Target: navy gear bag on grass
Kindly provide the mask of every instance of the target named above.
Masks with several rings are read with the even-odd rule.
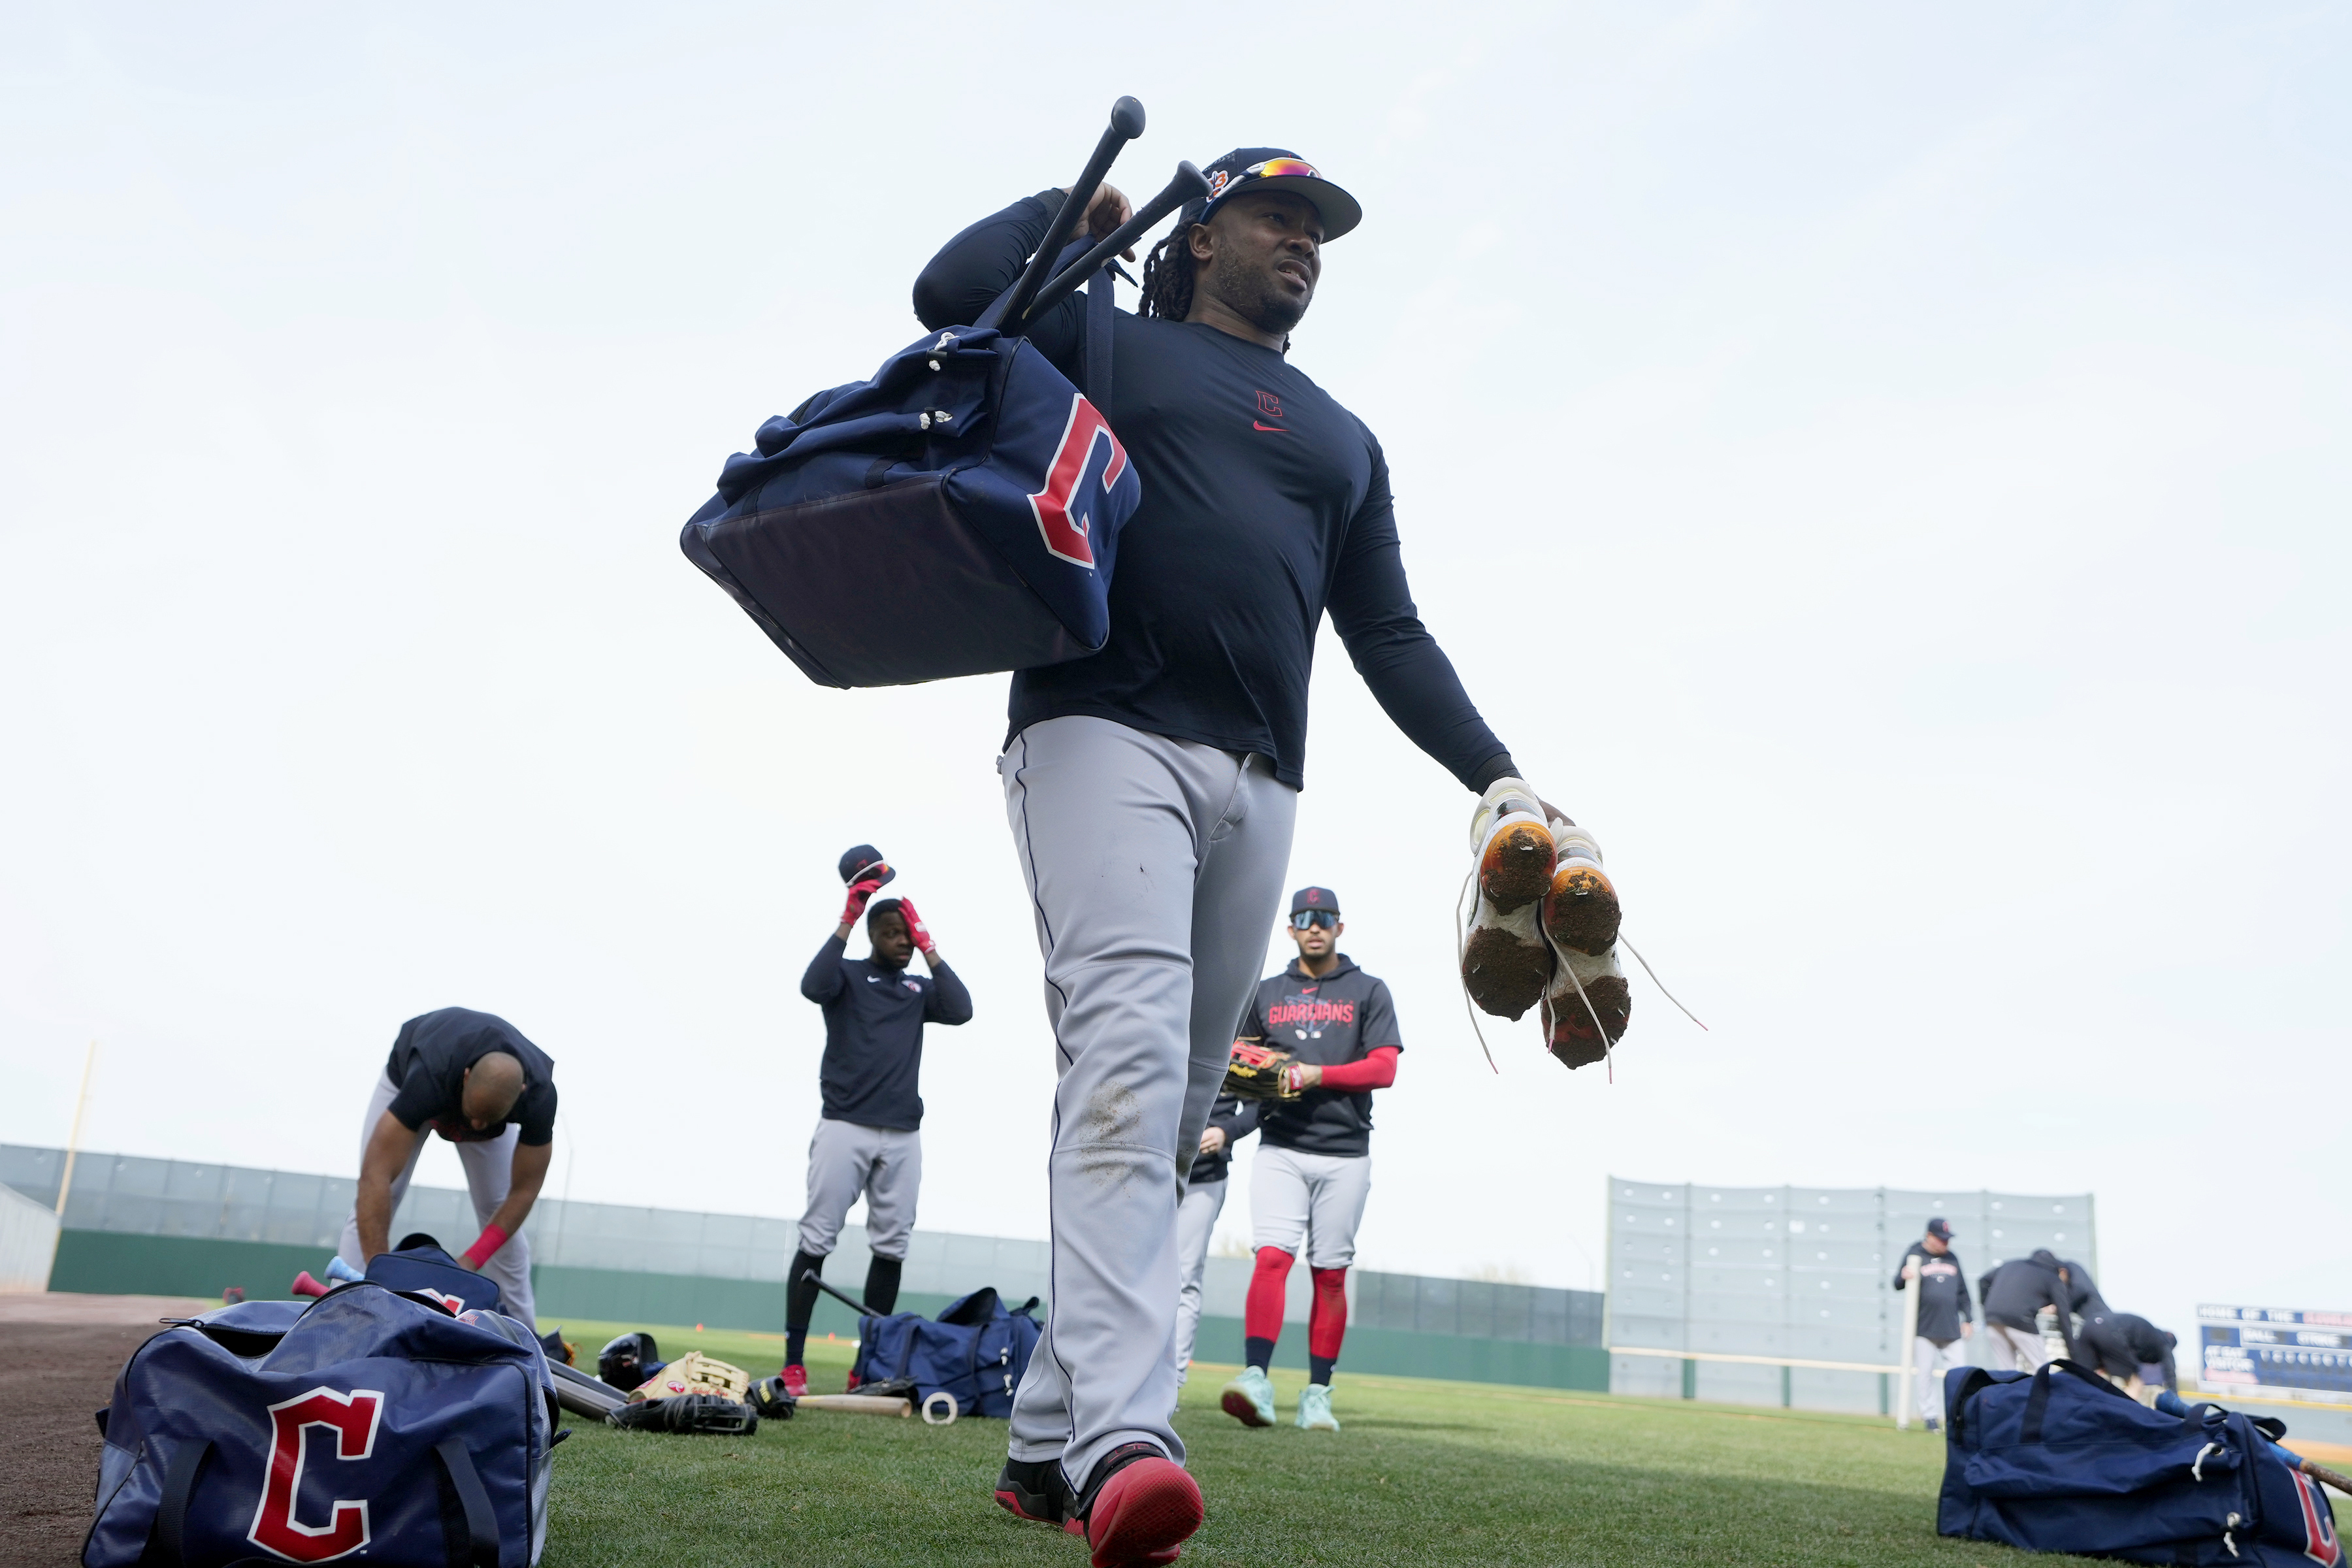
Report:
[[[868,1384],[910,1380],[915,1385],[909,1395],[918,1405],[942,1390],[955,1398],[959,1415],[1003,1418],[1010,1416],[1013,1395],[1042,1331],[1032,1312],[1038,1303],[1034,1296],[1018,1309],[1006,1309],[994,1288],[986,1288],[950,1303],[934,1321],[912,1312],[865,1317],[860,1323],[860,1350],[855,1367],[861,1391]]]
[[[190,1568],[254,1563],[353,1561],[386,1568],[530,1568],[543,1550],[556,1404],[542,1352],[524,1325],[487,1311],[457,1317],[430,1300],[362,1280],[309,1303],[254,1300],[182,1321],[146,1342],[123,1366],[101,1424],[104,1439],[94,1519],[81,1558],[85,1568],[126,1568],[141,1563]]]
[[[2149,1409],[2073,1362],[2057,1361],[2031,1374],[1959,1367],[1947,1374],[1948,1459],[1937,1518],[1938,1533],[2002,1542],[2023,1550],[2106,1556],[2147,1563],[2338,1568],[2344,1559],[2325,1494],[2274,1440],[2285,1428],[2210,1405],[2194,1405],[2189,1420]]]

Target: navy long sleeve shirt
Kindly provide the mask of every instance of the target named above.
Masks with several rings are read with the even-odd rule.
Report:
[[[1309,678],[1318,626],[1328,610],[1360,675],[1406,736],[1475,791],[1509,770],[1504,748],[1473,706],[1450,662],[1421,622],[1406,584],[1384,456],[1369,428],[1276,352],[1208,326],[1114,312],[1112,396],[1103,409],[1141,479],[1142,501],[1120,535],[1107,646],[1095,656],[1015,673],[1009,700],[1012,732],[1051,717],[1092,714],[1150,732],[1267,757],[1284,784],[1302,786]],[[960,233],[929,262],[914,288],[917,315],[931,329],[971,321],[1014,279],[1052,221],[1048,195],[1020,201]],[[1084,295],[1053,310],[1028,334],[1032,345],[1075,380],[1082,380]]]
[[[819,1076],[824,1118],[873,1127],[911,1131],[919,1129],[924,1110],[918,1086],[926,1024],[959,1026],[974,1016],[971,994],[947,963],[936,963],[929,978],[845,955],[845,938],[829,938],[810,964],[801,984],[803,996],[823,1007],[827,1037]]]

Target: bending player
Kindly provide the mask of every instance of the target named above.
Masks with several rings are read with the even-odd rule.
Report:
[[[528,1238],[521,1232],[549,1171],[558,1100],[551,1059],[501,1017],[453,1006],[420,1016],[403,1024],[363,1118],[361,1167],[355,1204],[340,1237],[339,1255],[351,1267],[363,1271],[373,1258],[390,1249],[390,1228],[430,1131],[455,1143],[481,1232],[461,1258],[498,1285],[504,1313],[535,1328]]]
[[[805,1208],[787,1279],[787,1349],[782,1376],[793,1398],[807,1393],[803,1347],[819,1290],[804,1275],[821,1268],[836,1244],[846,1214],[862,1194],[867,1202],[867,1240],[871,1256],[862,1300],[877,1314],[893,1311],[915,1219],[921,1173],[919,1071],[926,1024],[961,1026],[974,1015],[969,992],[949,966],[911,902],[872,896],[897,874],[870,845],[860,845],[845,853],[838,868],[848,892],[839,925],[807,967],[801,993],[824,1010],[826,1041],[820,1071],[823,1111],[810,1145]],[[871,950],[865,960],[845,957],[846,940],[862,912]],[[917,951],[924,955],[929,979],[906,973]]]
[[[1245,1368],[1223,1391],[1223,1408],[1249,1426],[1271,1426],[1276,1415],[1268,1370],[1281,1331],[1288,1273],[1301,1250],[1307,1255],[1313,1282],[1308,1334],[1310,1381],[1299,1398],[1295,1425],[1303,1429],[1339,1430],[1330,1405],[1330,1384],[1348,1323],[1345,1279],[1369,1192],[1372,1090],[1391,1087],[1402,1046],[1389,989],[1336,949],[1343,926],[1335,893],[1312,886],[1294,893],[1289,929],[1299,956],[1283,973],[1261,982],[1242,1037],[1291,1053],[1296,1059],[1284,1068],[1284,1090],[1298,1097],[1264,1103],[1259,1151],[1252,1166],[1252,1213],[1255,1262],[1245,1306]]]
[[[1097,1565],[1170,1562],[1203,1514],[1173,1426],[1178,1197],[1224,1072],[1277,902],[1303,777],[1309,671],[1318,627],[1328,611],[1356,667],[1394,722],[1474,795],[1517,773],[1415,611],[1405,578],[1384,456],[1367,427],[1285,357],[1320,279],[1326,244],[1358,226],[1355,199],[1286,151],[1256,147],[1210,163],[1211,195],[1187,206],[1145,266],[1141,314],[1114,313],[1115,378],[1103,413],[1141,479],[1142,500],[1120,541],[1107,645],[1094,657],[1015,673],[1000,774],[1038,935],[1058,1074],[1049,1165],[1055,1311],[1017,1395],[998,1501],[1026,1519],[1076,1522]],[[933,330],[974,321],[1045,245],[1061,193],[1047,191],[980,220],[949,241],[915,285],[916,313]],[[1079,373],[1084,301],[1075,295],[1031,322],[1027,341],[1066,373]],[[1131,213],[1125,197],[1105,185],[1079,226],[1106,236]]]
[[[1261,1111],[1257,1102],[1223,1095],[1214,1103],[1195,1155],[1178,1211],[1179,1296],[1175,1336],[1175,1362],[1179,1387],[1187,1381],[1201,1311],[1205,1264],[1216,1221],[1221,1216],[1235,1144],[1258,1128]]]

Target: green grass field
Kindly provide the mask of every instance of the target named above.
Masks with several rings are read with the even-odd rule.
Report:
[[[1349,1377],[1343,1365],[1335,1386],[1340,1434],[1303,1434],[1287,1424],[1301,1375],[1276,1375],[1285,1426],[1245,1431],[1215,1407],[1228,1368],[1196,1367],[1178,1424],[1208,1503],[1208,1521],[1183,1558],[1194,1564],[1965,1564],[2022,1563],[2002,1548],[1939,1540],[1932,1528],[1942,1443],[1875,1419],[1397,1378]],[[989,1496],[1003,1451],[1004,1424],[969,1418],[941,1428],[909,1420],[808,1412],[742,1440],[623,1433],[570,1418],[577,1435],[558,1450],[547,1568],[731,1561],[803,1564],[1084,1564],[1080,1542],[1003,1514]],[[781,1336],[654,1329],[666,1356],[694,1347],[764,1376],[781,1362]],[[807,1358],[815,1392],[837,1392],[852,1358],[847,1344],[814,1342]],[[567,1323],[584,1362],[625,1324]]]

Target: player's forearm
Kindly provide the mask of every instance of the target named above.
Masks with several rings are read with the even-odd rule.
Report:
[[[355,1205],[356,1226],[361,1256],[355,1262],[363,1269],[372,1258],[389,1250],[389,1228],[393,1211],[388,1181],[372,1181],[363,1174],[360,1182]]]
[[[1479,714],[1449,659],[1419,618],[1407,584],[1391,521],[1385,529],[1372,525],[1383,536],[1353,551],[1341,580],[1335,584],[1329,612],[1355,668],[1393,723],[1411,740],[1471,789],[1480,791],[1510,767],[1507,751]]]
[[[1320,1087],[1345,1092],[1359,1092],[1388,1088],[1393,1085],[1401,1048],[1392,1046],[1375,1048],[1362,1060],[1321,1068]]]
[[[973,1003],[968,989],[951,968],[942,959],[933,956],[927,959],[934,982],[934,992],[931,1021],[951,1026],[958,1026],[967,1022],[973,1016]]]
[[[519,1231],[534,1206],[543,1186],[546,1165],[543,1160],[536,1171],[526,1176],[522,1171],[524,1149],[517,1149],[517,1171],[507,1195],[485,1226],[486,1231],[494,1227],[510,1237]]]

